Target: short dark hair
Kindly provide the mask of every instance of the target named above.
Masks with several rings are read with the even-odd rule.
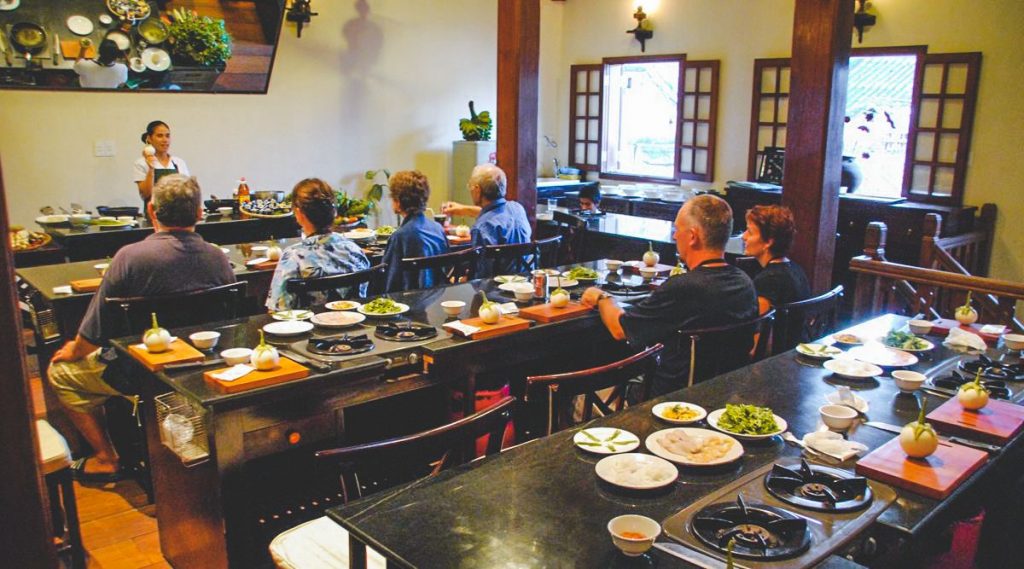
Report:
[[[693,198],[684,204],[684,208],[689,205],[689,220],[699,228],[703,236],[705,246],[710,249],[719,250],[724,250],[731,235],[733,223],[732,210],[726,201],[716,196],[705,194]]]
[[[602,197],[599,185],[589,185],[583,187],[579,192],[579,198],[581,199],[585,198],[590,199],[593,203],[598,204],[601,202]]]
[[[103,64],[110,64],[119,58],[122,54],[121,50],[113,40],[105,39],[100,43],[98,61]]]
[[[301,210],[314,226],[318,233],[323,233],[331,227],[336,217],[336,197],[332,188],[323,180],[316,178],[306,178],[297,183],[293,189],[291,198],[293,207]]]
[[[775,205],[758,205],[749,210],[745,217],[748,225],[752,224],[758,227],[762,240],[773,240],[772,245],[768,248],[773,256],[780,257],[787,255],[789,251],[796,232],[794,216],[788,207]]]
[[[155,129],[161,126],[166,127],[169,131],[169,126],[165,122],[158,120],[154,120],[147,125],[146,130],[141,136],[141,140],[144,144],[148,144],[148,138],[154,133]]]
[[[193,227],[198,220],[199,210],[203,204],[201,189],[195,177],[178,174],[173,174],[162,177],[153,188],[151,199],[156,219],[165,227]]]
[[[395,172],[389,179],[389,187],[392,198],[397,200],[402,211],[407,215],[420,212],[425,208],[430,195],[430,189],[427,177],[417,170]]]

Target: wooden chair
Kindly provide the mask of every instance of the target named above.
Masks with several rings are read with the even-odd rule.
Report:
[[[408,258],[401,259],[401,271],[433,271],[435,278],[435,283],[447,283],[452,284],[474,279],[483,251],[483,247],[474,247],[454,252],[431,256]]]
[[[411,435],[354,446],[318,451],[315,455],[318,462],[338,469],[343,498],[346,502],[396,485],[436,474],[446,468],[468,462],[473,458],[477,437],[488,435],[486,455],[496,454],[500,449],[503,432],[508,422],[512,420],[516,398],[506,397],[489,408],[454,422]],[[278,567],[292,569],[318,569],[324,567],[367,567],[367,546],[328,518],[321,517],[281,533],[270,544],[271,555]],[[376,566],[382,565],[378,557]]]
[[[538,261],[537,246],[535,242],[513,244],[491,245],[484,246],[484,259],[488,261],[487,265],[491,268],[492,275],[477,275],[480,276],[490,276],[507,273],[512,274],[529,272],[538,268]]]
[[[327,292],[329,296],[340,289],[352,290],[368,282],[368,295],[381,290],[383,281],[387,268],[387,263],[382,263],[365,270],[321,277],[299,278],[287,279],[285,286],[287,292],[296,295],[298,307],[303,308],[308,307],[311,302],[310,293],[317,292]],[[350,292],[348,296],[354,296]]]
[[[556,210],[552,215],[552,219],[558,227],[558,231],[564,242],[558,264],[572,264],[578,262],[582,256],[587,226],[587,220],[575,215]]]
[[[799,343],[822,337],[837,330],[838,313],[845,288],[838,284],[834,289],[816,297],[775,307],[776,317],[772,333],[772,355],[778,354],[793,348]]]
[[[534,242],[536,247],[537,260],[536,264],[538,268],[552,267],[560,265],[560,248],[563,239],[560,234],[555,236],[540,240]]]
[[[639,353],[609,364],[575,372],[527,377],[525,402],[545,401],[546,435],[591,420],[595,409],[603,416],[620,410],[626,405],[626,388],[635,378],[642,377],[640,400],[646,399],[649,379],[658,362],[657,357],[665,347],[659,343]],[[578,396],[583,396],[583,405],[579,420],[574,420],[575,410],[575,401]]]
[[[764,314],[752,319],[732,324],[696,329],[682,329],[678,331],[680,341],[689,343],[690,360],[688,378],[688,386],[763,359],[767,354],[772,327],[776,312],[773,308]],[[754,341],[753,355],[748,349],[738,350],[734,347],[739,344],[737,339],[748,336]]]

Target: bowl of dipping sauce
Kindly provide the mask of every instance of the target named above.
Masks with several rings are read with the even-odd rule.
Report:
[[[221,335],[219,332],[213,331],[202,331],[189,334],[189,339],[195,347],[201,350],[208,350],[214,348],[217,344]]]
[[[1024,335],[1018,334],[1005,334],[1003,337],[1004,343],[1007,348],[1011,350],[1024,350]]]
[[[908,394],[912,393],[919,389],[924,383],[926,379],[925,375],[918,372],[907,370],[898,370],[892,372],[892,376],[898,389],[902,392]]]
[[[443,301],[441,304],[443,310],[447,315],[452,316],[456,316],[460,315],[466,304],[464,301],[451,300],[449,301]]]
[[[640,267],[640,274],[644,280],[651,280],[656,276],[658,272],[655,267]]]
[[[661,534],[661,526],[657,521],[642,515],[627,514],[616,517],[609,521],[607,527],[615,546],[627,556],[634,557],[642,555],[651,548],[655,540]]]
[[[606,266],[609,271],[616,272],[620,269],[623,263],[621,260],[612,260],[610,259],[605,261]]]
[[[834,405],[830,404],[819,407],[819,413],[823,422],[830,430],[837,431],[845,431],[852,425],[853,421],[857,416],[858,412],[850,407],[843,405]]]
[[[531,283],[514,283],[511,287],[517,301],[525,302],[530,300],[533,298],[534,288]]]
[[[252,350],[248,348],[231,348],[221,352],[220,355],[228,365],[236,365],[249,362]]]
[[[908,326],[911,332],[915,334],[928,334],[931,330],[933,326],[932,322],[925,320],[916,319],[908,321]]]

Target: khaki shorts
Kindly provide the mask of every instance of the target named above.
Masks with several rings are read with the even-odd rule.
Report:
[[[81,412],[89,412],[104,404],[110,397],[123,395],[105,382],[102,378],[106,365],[99,358],[101,349],[97,349],[81,360],[70,362],[64,361],[51,364],[48,370],[48,378],[55,391],[58,398],[67,408]]]

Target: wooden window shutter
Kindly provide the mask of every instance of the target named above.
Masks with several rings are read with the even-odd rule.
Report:
[[[681,179],[704,181],[713,181],[714,168],[716,129],[718,102],[720,61],[716,60],[696,61],[687,60],[684,65],[683,80],[678,116],[681,125],[677,146],[679,154],[677,162]]]
[[[570,166],[586,171],[600,171],[600,156],[602,121],[602,101],[603,65],[599,64],[571,65],[569,145],[568,160]]]
[[[776,58],[774,59],[755,59],[754,66],[750,138],[748,156],[748,180],[758,179],[758,165],[766,147],[784,148],[786,143],[786,135],[790,82],[790,58]]]
[[[962,203],[972,127],[977,98],[981,60],[981,52],[925,55],[923,69],[919,70],[915,87],[917,106],[911,119],[903,193],[911,201],[939,204],[958,205]]]

